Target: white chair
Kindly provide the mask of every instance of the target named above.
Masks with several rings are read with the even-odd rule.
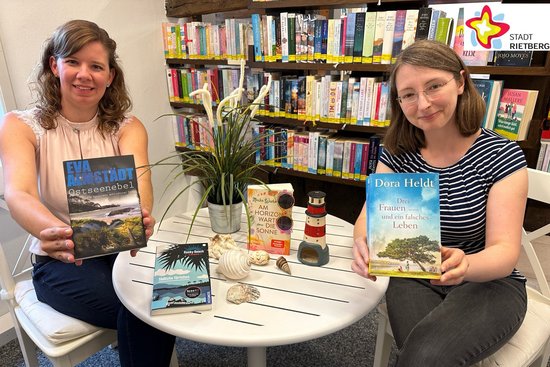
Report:
[[[550,354],[550,288],[537,255],[532,245],[532,241],[550,233],[550,223],[528,234],[523,229],[522,244],[535,275],[540,292],[529,286],[527,287],[528,301],[527,313],[522,325],[515,335],[504,346],[491,356],[476,364],[477,367],[525,367],[530,366],[547,367]],[[384,367],[388,365],[393,339],[391,328],[387,315],[387,309],[385,304],[379,304],[378,329],[374,360],[374,367]],[[550,204],[550,173],[528,169],[529,183],[528,198]]]
[[[35,367],[39,365],[35,350],[36,346],[46,355],[55,367],[72,367],[109,345],[116,344],[117,335],[115,330],[99,328],[58,312],[49,306],[37,300],[30,274],[32,268],[21,269],[25,263],[25,258],[29,255],[28,248],[30,241],[29,236],[20,254],[12,273],[0,243],[0,284],[2,288],[0,293],[1,299],[7,302],[22,353],[27,367]],[[177,357],[174,349],[171,362],[171,367],[178,367]]]

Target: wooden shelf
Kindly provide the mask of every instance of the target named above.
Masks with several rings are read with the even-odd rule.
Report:
[[[247,61],[246,66],[253,68],[259,68],[267,70],[320,70],[329,71],[331,70],[382,73],[389,73],[391,69],[392,65],[351,63],[303,63],[289,62],[285,63],[281,62],[263,62]],[[470,66],[469,71],[473,74],[486,74],[507,76],[507,75],[536,77],[537,76],[550,76],[550,68],[546,66],[514,67],[495,66]],[[207,59],[178,59],[170,58],[165,60],[169,66],[198,65],[229,65],[238,66],[238,61],[233,60],[229,61],[225,60]]]
[[[359,132],[363,133],[378,134],[384,134],[387,128],[385,127],[367,126],[347,124],[306,121],[281,117],[272,117],[257,115],[254,117],[258,120],[268,124],[272,124],[296,127],[300,127],[301,126],[311,128],[329,129],[341,131]],[[200,111],[204,111],[204,108],[202,104],[198,104],[178,102],[170,102],[171,107],[177,109],[185,108],[194,109]]]
[[[247,9],[248,4],[248,0],[203,0],[199,1],[193,0],[165,0],[166,17],[189,17],[219,12],[224,12],[245,9]]]
[[[255,2],[250,1],[248,5],[249,9],[268,9],[291,8],[305,8],[309,7],[314,8],[339,8],[346,7],[363,6],[366,4],[377,4],[379,0],[366,0],[362,1],[354,0],[351,1],[347,0],[278,0],[276,1]],[[426,3],[426,1],[410,0],[393,0],[389,3],[398,4],[401,6],[419,6]],[[382,4],[387,5],[383,0]]]
[[[328,182],[358,187],[365,187],[365,181],[358,181],[323,175],[316,174],[279,167],[268,166],[263,164],[259,169],[265,172],[276,175],[281,174],[297,177],[312,179],[314,180]],[[191,149],[181,146],[176,145],[174,150],[181,152],[191,151]],[[197,151],[198,153],[202,153],[207,154],[207,152],[203,152]]]
[[[316,174],[312,174],[307,172],[293,170],[280,167],[263,166],[260,168],[275,175],[280,174],[304,178],[319,181],[335,183],[349,186],[360,187],[365,187],[365,182],[346,179],[330,176]]]

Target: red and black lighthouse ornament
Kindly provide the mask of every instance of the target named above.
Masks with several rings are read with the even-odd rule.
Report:
[[[321,191],[312,191],[308,193],[308,205],[306,211],[306,222],[304,232],[304,240],[300,243],[297,256],[299,261],[306,265],[319,266],[327,264],[329,260],[329,250],[326,244],[326,220],[325,193]]]

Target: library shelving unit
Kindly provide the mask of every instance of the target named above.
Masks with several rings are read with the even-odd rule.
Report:
[[[351,0],[287,0],[254,2],[250,0],[209,0],[198,3],[192,0],[166,0],[166,16],[171,17],[197,17],[204,14],[237,11],[239,17],[248,16],[253,13],[266,14],[278,14],[283,11],[302,12],[311,9],[333,9],[358,6],[367,4],[369,11],[405,9],[414,9],[435,4],[448,3],[443,1],[384,0],[378,5],[378,0],[355,1]],[[489,74],[491,79],[503,79],[505,88],[536,89],[539,93],[533,117],[526,140],[518,142],[525,154],[529,167],[535,167],[540,147],[541,124],[548,112],[550,99],[550,61],[549,52],[535,50],[531,66],[525,67],[495,66],[472,66],[468,68],[472,74]],[[289,169],[266,166],[260,177],[270,183],[289,182],[294,186],[297,205],[307,206],[307,191],[320,190],[327,193],[327,212],[350,222],[355,220],[365,200],[365,182],[295,171]],[[249,52],[249,57],[246,63],[248,67],[262,69],[267,71],[322,75],[332,70],[347,71],[359,76],[379,76],[388,77],[392,65],[348,63],[333,64],[329,63],[271,62],[255,62],[253,52]],[[290,127],[301,126],[308,130],[331,128],[344,136],[365,137],[375,134],[383,136],[386,128],[365,126],[325,123],[314,123],[292,119],[257,116],[262,122]],[[166,59],[166,64],[172,67],[214,65],[229,65],[225,60]],[[530,221],[534,227],[550,214],[549,209],[530,202],[527,211],[527,229]],[[202,106],[188,103],[170,102],[174,109],[187,108],[201,110]],[[482,2],[472,1],[452,1],[456,3]]]

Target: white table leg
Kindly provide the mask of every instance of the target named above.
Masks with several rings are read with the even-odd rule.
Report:
[[[248,367],[266,367],[266,347],[248,347],[248,352],[247,350],[248,358]]]

